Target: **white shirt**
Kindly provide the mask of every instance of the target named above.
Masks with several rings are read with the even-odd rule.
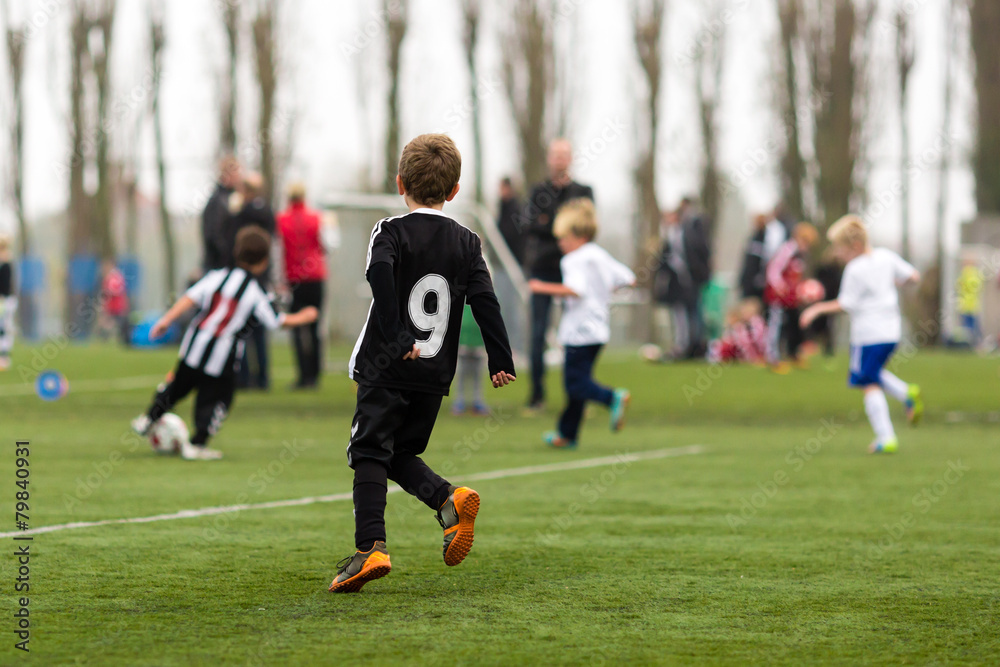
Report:
[[[560,344],[574,346],[605,344],[610,340],[610,297],[615,290],[633,284],[636,276],[629,268],[615,259],[604,249],[592,242],[588,243],[562,257],[560,265],[563,277],[563,284],[579,296],[565,298],[564,310],[558,331]]]
[[[849,261],[844,271],[838,300],[842,308],[851,316],[851,345],[868,345],[899,342],[902,332],[902,326],[897,287],[915,274],[916,269],[894,252],[883,248],[876,248]]]

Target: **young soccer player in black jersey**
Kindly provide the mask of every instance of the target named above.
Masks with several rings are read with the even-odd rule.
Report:
[[[431,470],[420,457],[427,445],[440,407],[455,374],[464,304],[467,300],[483,335],[493,387],[501,387],[516,379],[508,337],[478,236],[442,213],[443,205],[458,194],[462,158],[453,141],[443,134],[427,134],[413,139],[402,152],[396,184],[410,212],[380,221],[373,230],[367,254],[366,277],[374,294],[372,306],[351,358],[350,375],[358,384],[357,405],[347,451],[349,464],[354,471],[355,541],[357,552],[341,561],[330,592],[356,592],[367,582],[390,573],[384,518],[389,478],[435,511],[444,532],[443,557],[447,566],[460,564],[471,548],[480,499],[475,490],[451,485]]]

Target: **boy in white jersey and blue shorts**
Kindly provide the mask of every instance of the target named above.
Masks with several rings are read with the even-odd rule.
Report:
[[[914,267],[890,250],[870,247],[866,228],[861,218],[849,214],[836,222],[827,232],[835,257],[846,264],[839,293],[836,299],[816,304],[803,311],[800,324],[806,328],[819,316],[842,312],[851,316],[849,386],[863,390],[865,409],[876,437],[869,450],[873,453],[892,453],[898,450],[898,442],[891,420],[886,393],[905,405],[910,423],[916,423],[922,415],[923,408],[919,387],[905,382],[884,368],[901,339],[902,322],[897,287],[920,280],[920,275]]]
[[[562,297],[565,301],[557,336],[565,351],[564,376],[567,404],[557,424],[557,431],[542,436],[549,446],[560,449],[575,449],[586,403],[590,400],[609,407],[611,431],[618,431],[622,426],[630,395],[626,389],[613,390],[597,383],[593,378],[593,369],[600,351],[610,338],[610,297],[615,290],[635,284],[635,274],[593,241],[598,229],[594,205],[589,199],[577,199],[563,204],[552,226],[563,254],[560,264],[562,284],[531,280],[529,286],[533,293]]]

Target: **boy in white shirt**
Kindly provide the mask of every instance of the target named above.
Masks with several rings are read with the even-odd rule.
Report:
[[[884,368],[900,340],[902,326],[897,287],[920,280],[920,275],[914,267],[890,250],[870,247],[865,225],[857,216],[847,215],[836,222],[827,233],[837,259],[846,263],[838,298],[816,304],[803,311],[801,325],[807,328],[818,316],[847,311],[851,319],[850,343],[851,348],[849,385],[863,390],[865,408],[876,437],[869,450],[873,453],[892,453],[897,451],[898,443],[890,416],[885,392],[906,406],[908,419],[912,424],[918,421],[923,411],[919,387],[908,384]]]
[[[565,303],[557,337],[565,350],[564,376],[567,404],[558,422],[557,431],[543,436],[549,446],[561,449],[575,449],[586,402],[592,400],[610,408],[612,432],[618,431],[622,425],[631,394],[625,389],[612,390],[595,382],[592,375],[594,365],[603,346],[610,338],[610,297],[615,290],[635,283],[635,274],[592,241],[598,231],[594,204],[588,199],[577,199],[562,205],[552,227],[563,255],[560,264],[563,283],[551,283],[533,279],[528,284],[533,293],[564,297]]]

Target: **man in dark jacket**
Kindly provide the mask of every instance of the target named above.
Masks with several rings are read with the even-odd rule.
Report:
[[[497,226],[506,244],[519,265],[523,265],[524,259],[525,237],[523,226],[520,221],[523,210],[523,205],[513,187],[510,177],[504,177],[500,184],[500,194],[499,211],[497,221]]]
[[[276,227],[275,215],[264,195],[264,183],[260,174],[253,172],[246,175],[242,182],[238,195],[232,198],[232,205],[236,210],[226,222],[225,245],[230,268],[235,266],[234,248],[236,236],[241,229],[251,226],[258,226],[266,230],[273,240]],[[269,369],[267,329],[255,323],[250,328],[246,336],[238,376],[238,387],[243,388],[269,389]],[[270,294],[271,284],[271,269],[269,264],[267,271],[256,277],[262,288]],[[250,346],[255,350],[256,371],[253,375],[249,366]]]
[[[527,242],[525,264],[529,278],[547,282],[560,283],[562,279],[560,268],[561,252],[552,231],[552,226],[558,210],[565,202],[579,198],[594,199],[592,188],[573,181],[570,175],[573,156],[571,143],[565,139],[555,139],[549,146],[547,155],[548,179],[532,188],[525,210],[524,221],[527,227]],[[549,325],[553,297],[547,295],[531,294],[531,328],[530,351],[532,390],[527,409],[532,412],[540,410],[544,405],[545,394],[544,385],[545,365],[544,360],[545,338]]]
[[[759,214],[754,217],[753,232],[746,246],[740,278],[740,290],[743,298],[755,298],[763,300],[764,290],[766,283],[766,254],[765,243],[766,231],[769,220],[767,215]]]
[[[691,299],[687,302],[689,334],[689,347],[687,355],[690,358],[703,357],[707,350],[704,321],[701,306],[701,291],[711,278],[711,249],[707,234],[707,219],[696,207],[693,198],[686,197],[681,200],[677,213],[682,231],[684,258],[694,289]]]
[[[202,220],[203,259],[202,266],[204,272],[230,266],[232,245],[227,245],[226,234],[226,224],[229,217],[229,200],[240,181],[240,164],[234,157],[228,156],[220,161],[218,182],[203,211]]]

